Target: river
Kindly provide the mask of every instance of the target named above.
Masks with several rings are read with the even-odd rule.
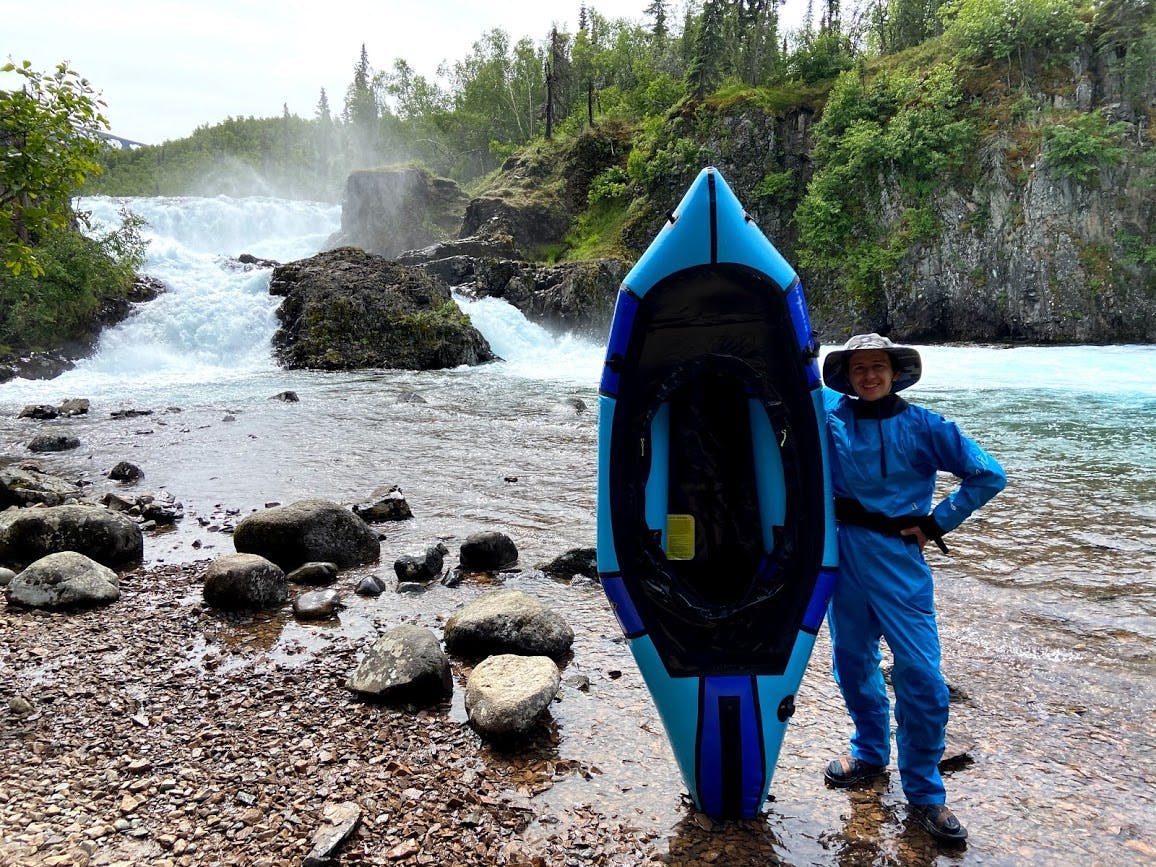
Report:
[[[339,225],[340,208],[319,203],[223,198],[82,199],[98,224],[126,204],[148,221],[149,259],[144,270],[166,282],[168,291],[104,336],[95,355],[53,381],[15,380],[0,386],[0,452],[109,489],[105,473],[120,460],[132,461],[146,473],[137,489],[165,489],[183,503],[185,515],[174,530],[146,537],[146,563],[190,562],[233,550],[223,527],[252,510],[309,496],[361,503],[380,485],[400,485],[416,518],[385,527],[381,570],[441,539],[452,549],[470,532],[497,528],[514,538],[528,571],[510,579],[563,608],[577,634],[571,671],[591,677],[591,688],[555,705],[561,757],[600,769],[589,780],[579,774],[537,797],[560,814],[579,801],[632,824],[671,852],[691,852],[704,863],[728,863],[728,845],[791,864],[1139,864],[1156,855],[1156,346],[921,347],[926,375],[904,396],[954,419],[1005,465],[1008,489],[950,537],[951,555],[928,554],[936,578],[945,673],[957,692],[950,731],[970,742],[969,759],[946,776],[950,801],[973,835],[963,852],[938,852],[905,823],[897,774],[866,793],[824,790],[820,768],[843,748],[848,726],[829,674],[825,630],[803,685],[763,820],[704,831],[695,825],[657,718],[597,586],[557,585],[528,570],[570,548],[594,546],[597,386],[604,347],[586,339],[548,334],[500,300],[458,300],[504,361],[482,367],[431,372],[364,371],[337,373],[278,370],[269,351],[279,299],[268,296],[269,269],[242,270],[231,258],[243,253],[285,262],[314,253]],[[15,417],[26,403],[57,404],[68,397],[92,400],[89,415],[43,423]],[[78,451],[32,456],[25,446],[35,432],[60,428],[82,439]],[[352,600],[341,627],[355,633],[373,629],[367,601]],[[307,627],[289,622],[277,641],[321,642]],[[453,605],[448,588],[421,603]],[[298,404],[269,399],[285,389],[298,393]],[[147,410],[151,414],[113,419],[118,409]]]

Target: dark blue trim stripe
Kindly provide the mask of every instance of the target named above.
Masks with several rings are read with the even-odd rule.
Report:
[[[718,235],[716,189],[716,175],[712,169],[707,176],[709,200],[710,254],[710,264],[717,264],[718,258]]]
[[[802,621],[803,628],[816,634],[823,621],[830,597],[834,589],[838,574],[837,570],[823,569],[818,574],[812,595]]]
[[[625,586],[621,573],[599,575],[602,587],[611,604],[614,613],[626,638],[633,639],[645,634],[647,630]]]
[[[711,676],[700,679],[699,718],[696,746],[696,780],[701,810],[712,817],[754,819],[766,796],[765,747],[758,703],[757,680],[754,676]]]
[[[600,393],[616,398],[618,392],[621,367],[625,361],[625,357],[635,316],[639,305],[639,297],[624,286],[619,291],[615,307],[600,386]]]

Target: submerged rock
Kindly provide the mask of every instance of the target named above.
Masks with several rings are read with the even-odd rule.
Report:
[[[326,589],[327,590],[310,591],[299,595],[294,599],[292,604],[294,615],[301,620],[316,620],[329,619],[335,617],[339,608],[342,607],[340,594],[336,590]]]

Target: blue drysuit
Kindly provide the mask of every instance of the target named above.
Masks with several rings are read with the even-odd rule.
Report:
[[[945,803],[945,792],[939,768],[948,716],[948,692],[942,676],[931,573],[918,546],[898,536],[842,521],[838,526],[840,577],[828,609],[835,677],[855,727],[850,754],[866,763],[886,766],[890,756],[889,702],[880,665],[880,637],[885,638],[894,658],[891,682],[896,696],[898,765],[906,800],[915,805]],[[997,461],[943,417],[893,395],[868,403],[824,388],[830,436],[833,490],[836,497],[856,498],[867,510],[893,518],[931,515],[943,533],[952,530],[1005,486],[1007,477]],[[959,486],[931,510],[936,478],[941,469],[960,478]]]

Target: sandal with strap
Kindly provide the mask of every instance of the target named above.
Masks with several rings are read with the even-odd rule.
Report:
[[[945,804],[934,804],[930,805],[910,805],[911,810],[923,828],[937,841],[945,843],[961,843],[967,839],[967,830]]]
[[[826,768],[824,774],[825,781],[832,786],[839,788],[847,788],[867,780],[883,775],[886,771],[886,766],[870,764],[851,756],[844,756],[830,762]]]

